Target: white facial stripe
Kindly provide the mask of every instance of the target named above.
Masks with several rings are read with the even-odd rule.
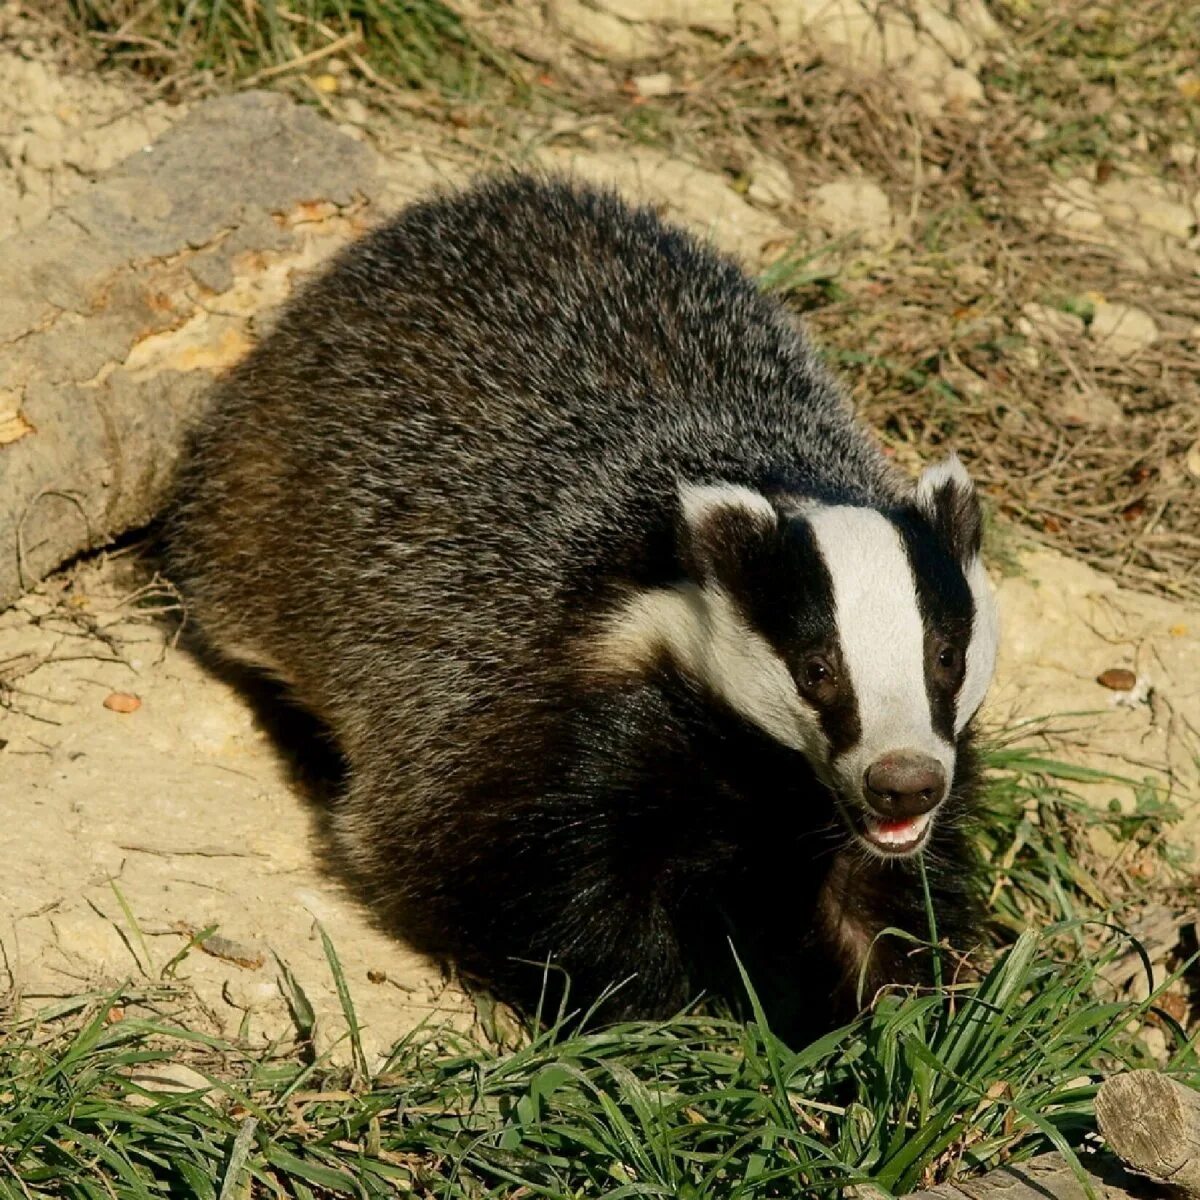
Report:
[[[689,585],[676,588],[651,589],[637,592],[605,619],[592,647],[593,664],[600,672],[620,675],[636,675],[653,666],[656,660],[664,653],[691,673],[701,656],[703,622],[699,613],[699,588]]]
[[[924,628],[910,563],[897,528],[881,514],[871,509],[841,506],[813,507],[804,511],[832,580],[838,640],[855,696],[862,730],[859,743],[843,755],[836,768],[845,786],[857,788],[868,765],[885,752],[909,749],[931,754],[941,762],[949,777],[954,761],[954,749],[934,732],[925,681]]]
[[[680,503],[686,524],[692,528],[698,528],[712,514],[723,509],[734,508],[741,509],[765,523],[773,523],[778,515],[764,495],[749,488],[729,483],[705,484],[682,483],[679,487]]]
[[[977,555],[967,568],[966,575],[974,605],[972,634],[967,653],[965,674],[957,699],[955,725],[955,733],[960,733],[982,703],[990,684],[994,670],[999,634],[998,612],[993,592],[981,561]]]
[[[717,587],[710,585],[702,590],[706,623],[707,643],[702,676],[712,689],[722,695],[733,708],[783,744],[823,759],[828,752],[816,715],[800,698],[790,671],[766,641],[749,628],[729,598]]]
[[[823,762],[829,751],[814,711],[802,702],[788,669],[766,641],[748,626],[731,600],[718,586],[689,584],[637,593],[608,618],[594,646],[594,660],[600,670],[622,674],[639,674],[665,653],[684,671],[722,697],[735,710],[783,744],[803,752],[814,762]]]

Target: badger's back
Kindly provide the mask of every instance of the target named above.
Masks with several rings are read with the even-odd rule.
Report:
[[[325,675],[334,661],[343,684],[380,666],[373,653],[385,650],[391,663],[410,651],[435,666],[449,652],[461,680],[473,657],[494,668],[509,654],[521,662],[581,615],[577,602],[616,582],[654,582],[670,564],[675,480],[715,478],[880,499],[894,486],[784,312],[732,265],[645,209],[632,209],[610,194],[517,176],[414,207],[347,253],[287,310],[277,329],[226,381],[181,480],[173,569],[219,646],[281,665],[292,678],[308,663]]]

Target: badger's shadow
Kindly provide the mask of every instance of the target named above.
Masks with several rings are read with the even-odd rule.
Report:
[[[217,657],[203,645],[185,639],[181,647],[199,662],[209,674],[234,689],[251,710],[255,724],[270,739],[284,766],[287,782],[314,811],[322,840],[330,843],[328,854],[332,854],[332,814],[343,794],[348,778],[348,765],[327,725],[296,700],[288,686],[252,668]]]
[[[194,657],[210,675],[230,686],[250,709],[256,726],[268,736],[281,760],[289,788],[302,799],[313,820],[313,847],[319,869],[342,885],[360,904],[371,922],[389,935],[405,940],[404,930],[383,920],[366,886],[339,849],[334,833],[334,815],[344,796],[349,777],[349,767],[330,728],[295,698],[289,686],[259,671],[214,654],[199,638],[184,637],[180,648]]]
[[[349,781],[349,766],[330,727],[298,701],[287,685],[252,668],[216,656],[202,642],[185,640],[182,647],[199,661],[210,674],[234,688],[250,709],[257,726],[270,738],[285,770],[287,783],[306,805],[314,821],[314,850],[320,871],[340,884],[359,904],[365,916],[377,929],[408,944],[412,943],[401,923],[385,918],[366,883],[340,850],[334,834],[334,817]]]

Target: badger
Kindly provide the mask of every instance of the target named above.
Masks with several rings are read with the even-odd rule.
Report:
[[[564,177],[511,173],[417,203],[351,246],[288,304],[272,330],[221,383],[183,461],[167,526],[168,566],[210,651],[275,677],[330,730],[348,772],[330,819],[342,859],[386,925],[526,1013],[555,997],[610,1020],[665,1017],[705,994],[742,1005],[747,977],[774,1025],[794,1038],[831,1026],[884,986],[928,981],[930,956],[913,952],[928,931],[919,856],[942,936],[965,946],[976,932],[969,815],[978,808],[971,729],[993,671],[998,622],[980,556],[981,508],[966,470],[953,455],[908,480],[884,456],[787,311],[734,263],[648,209]]]

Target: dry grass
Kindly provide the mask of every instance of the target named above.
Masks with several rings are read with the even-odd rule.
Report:
[[[121,67],[163,83],[168,91],[182,96],[222,86],[264,84],[332,64],[346,65],[383,89],[438,89],[463,95],[475,95],[488,71],[505,70],[504,59],[473,33],[443,0],[290,0],[156,0],[149,4],[135,0],[51,0],[45,10],[65,29],[84,39],[103,64]]]

